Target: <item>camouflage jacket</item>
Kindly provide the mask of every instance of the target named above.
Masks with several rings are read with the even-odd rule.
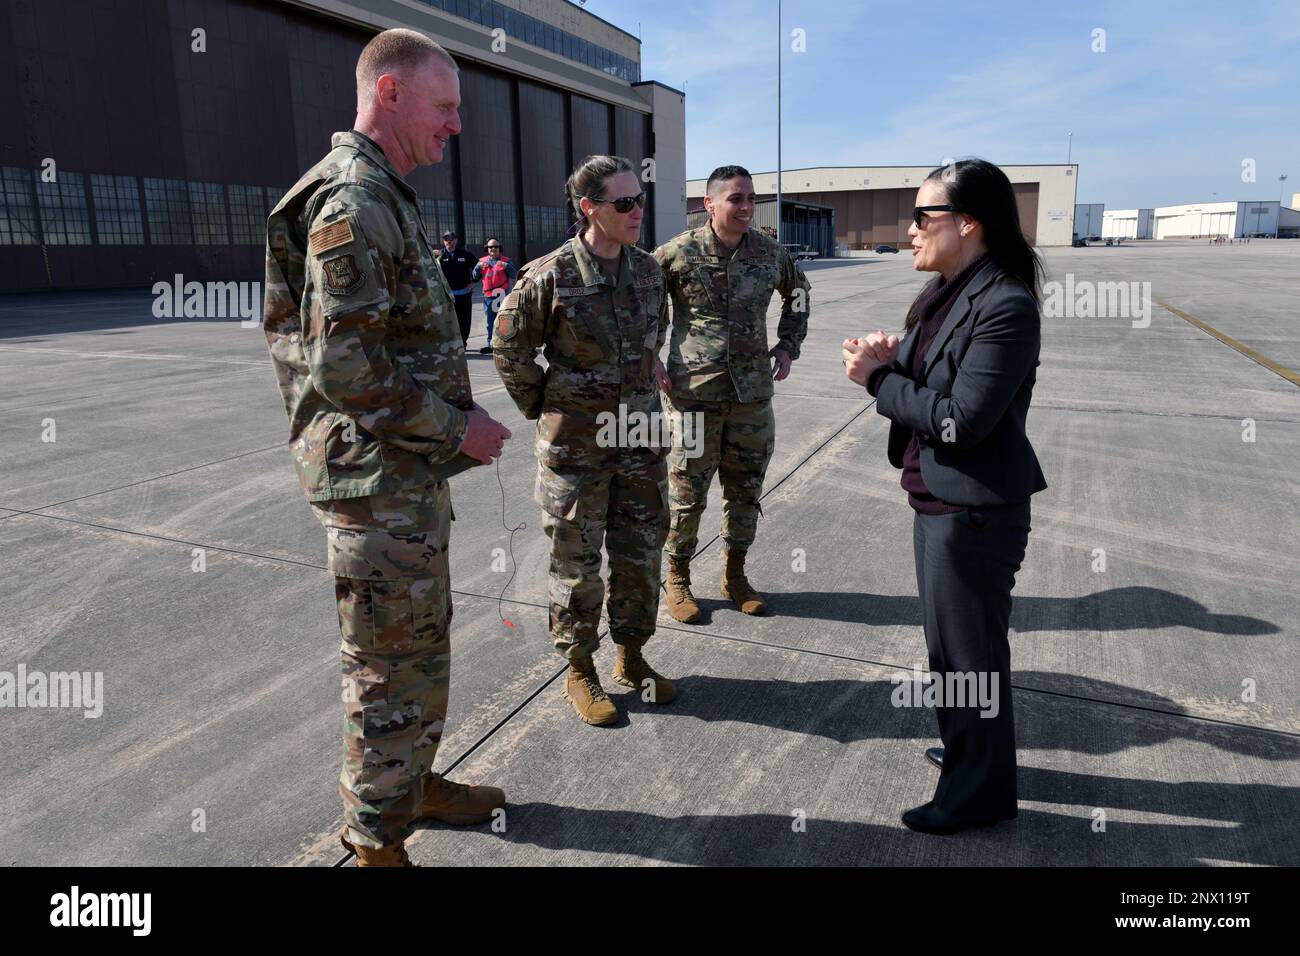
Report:
[[[685,399],[751,402],[771,398],[774,393],[767,336],[766,314],[774,289],[781,292],[783,303],[775,345],[797,360],[807,330],[810,286],[802,270],[781,245],[757,229],[750,229],[734,252],[721,245],[708,222],[698,228],[686,231],[659,247],[654,254],[662,267],[673,304],[672,335],[667,369],[672,380],[671,397]]]
[[[267,224],[264,330],[290,423],[290,445],[298,476],[309,501],[350,498],[411,487],[444,475],[463,438],[473,402],[466,361],[451,296],[435,250],[424,232],[414,189],[402,179],[373,140],[355,131],[334,133],[331,152],[301,178],[272,211]]]
[[[505,297],[496,318],[493,344],[495,366],[513,400],[527,419],[538,419],[534,449],[540,462],[550,468],[599,468],[608,463],[619,451],[606,440],[598,442],[603,413],[662,413],[653,367],[668,330],[668,311],[662,272],[651,254],[633,246],[624,246],[618,284],[612,284],[580,238],[572,238],[557,250],[522,267],[515,289]],[[535,357],[541,347],[549,367],[544,372]]]

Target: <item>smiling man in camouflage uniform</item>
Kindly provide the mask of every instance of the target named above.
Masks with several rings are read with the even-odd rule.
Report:
[[[459,82],[455,62],[439,45],[412,30],[379,33],[364,49],[357,66],[358,106],[354,130],[333,135],[333,150],[291,189],[268,218],[264,329],[291,425],[291,448],[300,484],[325,529],[341,633],[345,742],[341,787],[345,822],[343,842],[364,866],[409,865],[403,842],[419,819],[461,824],[486,821],[505,800],[499,788],[456,785],[431,772],[449,701],[451,599],[448,560],[451,508],[447,477],[466,466],[493,461],[510,433],[474,403],[455,309],[434,248],[423,230],[415,190],[402,178],[418,165],[441,162],[449,136],[459,133]]]
[[[700,608],[690,589],[690,562],[698,545],[699,526],[715,471],[723,491],[722,535],[727,553],[721,592],[747,614],[764,614],[766,602],[749,584],[745,571],[746,554],[755,537],[764,478],[776,441],[772,406],[773,382],[785,379],[807,333],[810,285],[785,247],[750,225],[756,201],[752,179],[742,166],[723,166],[709,175],[704,203],[711,220],[672,239],[656,250],[674,306],[668,369],[674,434],[669,461],[671,523],[665,549],[669,564],[666,607],[676,620],[692,624],[700,619]],[[703,428],[702,454],[689,455],[682,428],[683,415],[693,415]],[[774,290],[784,299],[775,346],[768,350],[766,315]]]

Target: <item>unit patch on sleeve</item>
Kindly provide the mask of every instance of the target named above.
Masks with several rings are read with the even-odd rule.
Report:
[[[322,262],[322,271],[326,286],[330,293],[336,295],[345,295],[355,290],[360,284],[364,276],[358,266],[352,254],[345,254]]]

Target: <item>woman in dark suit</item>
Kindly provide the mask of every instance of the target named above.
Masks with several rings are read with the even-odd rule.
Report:
[[[932,801],[903,813],[903,822],[913,830],[943,835],[1016,817],[1016,764],[1008,634],[1014,580],[1024,555],[1030,526],[1030,496],[1047,486],[1024,429],[1039,359],[1041,260],[1022,234],[1013,188],[1001,169],[983,160],[964,160],[933,170],[918,191],[911,236],[915,270],[939,273],[914,300],[906,319],[904,341],[880,332],[844,342],[843,357],[848,377],[876,398],[878,412],[891,420],[887,452],[915,513],[912,539],[930,670],[939,682],[936,713],[943,745],[926,753],[942,770]]]

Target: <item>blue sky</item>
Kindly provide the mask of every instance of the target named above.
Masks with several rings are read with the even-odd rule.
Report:
[[[1002,164],[1064,163],[1068,131],[1074,131],[1072,160],[1080,165],[1078,200],[1125,208],[1212,200],[1278,199],[1280,173],[1288,173],[1285,200],[1300,189],[1300,2],[1294,0],[1224,3],[1105,2],[857,3],[785,0],[783,16],[783,166],[937,164],[949,156],[977,155]],[[776,168],[776,0],[588,0],[587,9],[643,39],[642,76],[687,91],[687,176],[700,178],[722,162],[737,162],[756,171]],[[790,52],[790,30],[805,30],[807,52]],[[1242,161],[1255,160],[1256,182],[1242,182]],[[1105,52],[1092,52],[1094,29],[1105,29]]]

